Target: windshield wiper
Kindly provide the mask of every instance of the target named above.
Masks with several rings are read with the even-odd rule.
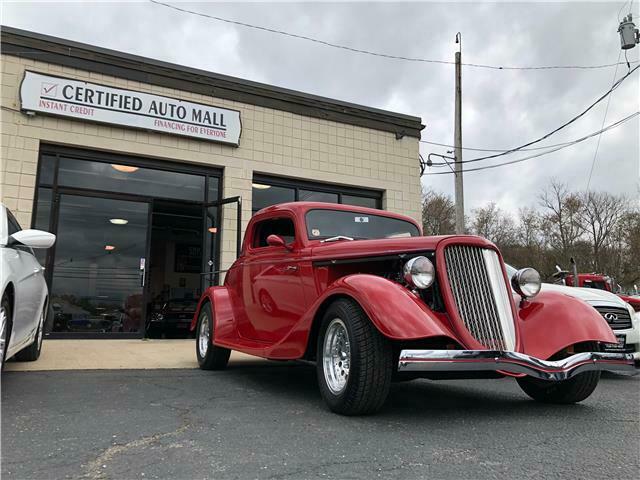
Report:
[[[322,240],[321,239],[321,243],[325,243],[332,242],[340,240],[345,240],[352,241],[355,239],[354,238],[346,236],[341,235],[337,235],[337,236],[332,237]]]

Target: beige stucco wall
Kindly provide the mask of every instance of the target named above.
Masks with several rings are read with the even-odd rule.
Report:
[[[251,105],[137,82],[7,55],[1,55],[1,82],[0,198],[14,213],[23,226],[31,224],[39,146],[43,142],[178,161],[223,168],[223,197],[243,196],[243,217],[245,226],[251,215],[252,179],[254,172],[345,185],[384,190],[383,208],[420,219],[420,188],[418,154],[418,139],[409,137],[397,140],[394,134],[294,114]],[[33,117],[20,113],[19,88],[25,68],[37,72],[56,75],[206,104],[240,110],[242,123],[240,147],[232,147],[207,141],[74,120],[40,114]],[[235,215],[232,208],[226,208],[222,236],[222,267],[228,266],[235,256]]]

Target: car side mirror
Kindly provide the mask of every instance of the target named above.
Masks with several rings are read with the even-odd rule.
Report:
[[[267,245],[274,247],[282,247],[288,250],[292,250],[290,246],[286,244],[285,240],[280,236],[278,235],[272,234],[267,237],[266,242],[267,240]]]
[[[48,232],[30,229],[19,231],[11,235],[8,242],[9,246],[18,244],[33,248],[38,248],[43,249],[50,248],[55,242],[56,236]]]

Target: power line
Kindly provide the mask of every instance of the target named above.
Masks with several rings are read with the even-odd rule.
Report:
[[[571,141],[565,142],[543,146],[538,147],[524,148],[517,150],[520,151],[533,151],[544,150],[546,149],[569,144]],[[462,150],[474,151],[485,152],[509,152],[511,149],[500,149],[482,148],[466,147],[462,147]],[[453,145],[435,142],[423,140],[418,141],[421,143],[444,147],[455,148]]]
[[[203,13],[156,0],[148,0],[152,3],[184,13],[239,26],[285,36],[355,53],[390,59],[413,62],[450,65],[454,65],[456,62],[387,54],[338,44],[316,38],[267,27],[257,25]],[[462,63],[462,65],[470,67],[498,70],[556,70],[573,69],[586,70],[607,68],[617,66],[617,64],[577,65],[525,66],[500,66],[484,64],[468,63]],[[637,63],[637,60],[631,63]]]
[[[640,66],[637,66],[618,80],[614,82],[610,89],[608,90],[580,113],[558,127],[546,134],[534,140],[509,150],[494,154],[462,161],[463,164],[472,163],[480,161],[499,157],[522,150],[524,148],[540,142],[546,139],[575,122],[582,117],[613,92],[617,88],[621,85],[624,80],[637,70]],[[443,165],[441,164],[433,164],[436,165]]]
[[[605,128],[576,140],[567,145],[562,146],[543,152],[525,157],[515,160],[492,165],[473,168],[464,170],[464,173],[484,170],[491,169],[522,162],[543,156],[582,142],[588,139],[619,126],[637,116],[640,115],[640,111],[638,111],[616,122],[611,124]],[[427,173],[424,175],[449,175],[453,173],[446,171],[442,172]]]
[[[586,188],[586,192],[590,191],[589,190],[590,184],[595,166],[602,136],[599,134],[589,174]],[[607,101],[603,118],[601,128],[603,128],[606,121],[607,116],[611,99],[611,94],[607,100]],[[613,76],[612,85],[616,84],[615,83],[618,69],[617,65]],[[618,61],[619,61],[623,50],[619,50]]]

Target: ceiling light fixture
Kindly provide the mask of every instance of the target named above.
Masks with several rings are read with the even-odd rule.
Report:
[[[116,247],[112,245],[105,245],[104,250],[109,251],[109,252],[115,250]]]
[[[113,218],[109,220],[110,222],[111,223],[117,225],[125,225],[129,223],[129,221],[125,219],[119,218]]]
[[[263,190],[271,188],[271,186],[269,185],[262,184],[256,183],[252,183],[252,187],[256,189]]]
[[[111,164],[111,167],[117,171],[125,173],[132,173],[138,170],[139,168],[140,167],[129,166],[127,165]]]

